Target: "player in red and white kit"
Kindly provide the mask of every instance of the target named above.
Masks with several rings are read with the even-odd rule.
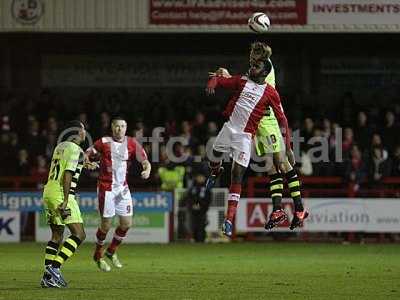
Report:
[[[104,251],[104,242],[108,232],[112,225],[112,220],[115,215],[119,216],[119,224],[116,229],[111,243],[105,252],[105,256],[109,258],[115,267],[121,268],[122,266],[116,253],[118,247],[126,236],[127,232],[132,225],[133,203],[127,180],[127,175],[130,164],[135,158],[142,164],[143,170],[140,176],[144,179],[148,179],[151,171],[151,165],[144,150],[135,138],[126,136],[127,124],[124,118],[118,117],[114,117],[111,122],[112,136],[105,136],[95,142],[94,145],[87,150],[87,154],[90,160],[100,160],[100,173],[97,186],[98,196],[99,211],[101,218],[101,223],[96,234],[97,241],[93,258],[101,271],[111,271],[110,267],[103,257]]]
[[[227,78],[220,76],[213,76],[209,79],[206,90],[207,94],[215,94],[215,87],[221,87],[232,91],[233,93],[223,114],[229,119],[224,125],[217,137],[213,145],[213,156],[210,160],[211,173],[206,184],[207,189],[212,188],[218,176],[222,173],[223,169],[221,166],[223,153],[231,153],[233,160],[231,174],[231,184],[229,189],[228,202],[228,208],[222,230],[226,236],[231,237],[233,230],[233,220],[236,213],[237,207],[240,197],[243,176],[249,164],[251,154],[252,140],[257,130],[260,121],[269,105],[272,108],[282,130],[282,134],[285,138],[285,144],[290,149],[290,138],[287,120],[282,108],[279,94],[273,87],[264,81],[272,68],[272,64],[268,58],[268,52],[265,44],[257,42],[252,44],[252,59],[250,59],[250,68],[247,76],[238,75]]]

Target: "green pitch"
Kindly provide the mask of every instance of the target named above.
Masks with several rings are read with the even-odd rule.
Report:
[[[123,245],[119,253],[120,259],[126,266],[120,270],[113,269],[110,273],[100,273],[91,259],[93,244],[84,244],[63,269],[64,276],[69,283],[68,289],[41,289],[39,283],[42,273],[43,245],[31,243],[21,244],[0,244],[0,300],[23,299],[62,299],[71,300],[80,299],[91,300],[106,299],[110,300],[143,299],[317,299],[400,299],[400,245],[346,245],[270,243],[247,243],[219,244]]]

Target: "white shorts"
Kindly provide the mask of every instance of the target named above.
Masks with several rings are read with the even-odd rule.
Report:
[[[237,130],[228,125],[226,122],[223,127],[220,131],[214,142],[213,149],[219,152],[227,153],[231,154],[234,161],[243,166],[247,168],[249,164],[251,155],[252,139],[252,134]]]
[[[116,215],[121,216],[133,216],[133,203],[130,191],[128,185],[122,186],[113,187],[111,191],[103,189],[99,186],[98,189],[99,211],[102,217],[108,218],[112,217]]]

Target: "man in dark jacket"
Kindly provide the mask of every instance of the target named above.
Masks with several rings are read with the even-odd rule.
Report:
[[[207,213],[211,200],[211,192],[206,190],[205,185],[206,177],[201,173],[194,173],[194,179],[193,184],[188,190],[185,198],[188,211],[188,215],[190,216],[190,223],[193,237],[196,242],[204,242],[206,237],[206,233],[205,229],[208,222],[207,219]]]

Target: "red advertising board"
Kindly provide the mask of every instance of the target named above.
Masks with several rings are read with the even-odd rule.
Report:
[[[212,1],[208,0],[150,0],[149,24],[156,25],[245,25],[251,14],[255,12],[263,12],[267,14],[271,20],[271,24],[286,25],[302,25],[306,24],[307,0],[272,0],[268,1],[242,0],[216,0]]]

